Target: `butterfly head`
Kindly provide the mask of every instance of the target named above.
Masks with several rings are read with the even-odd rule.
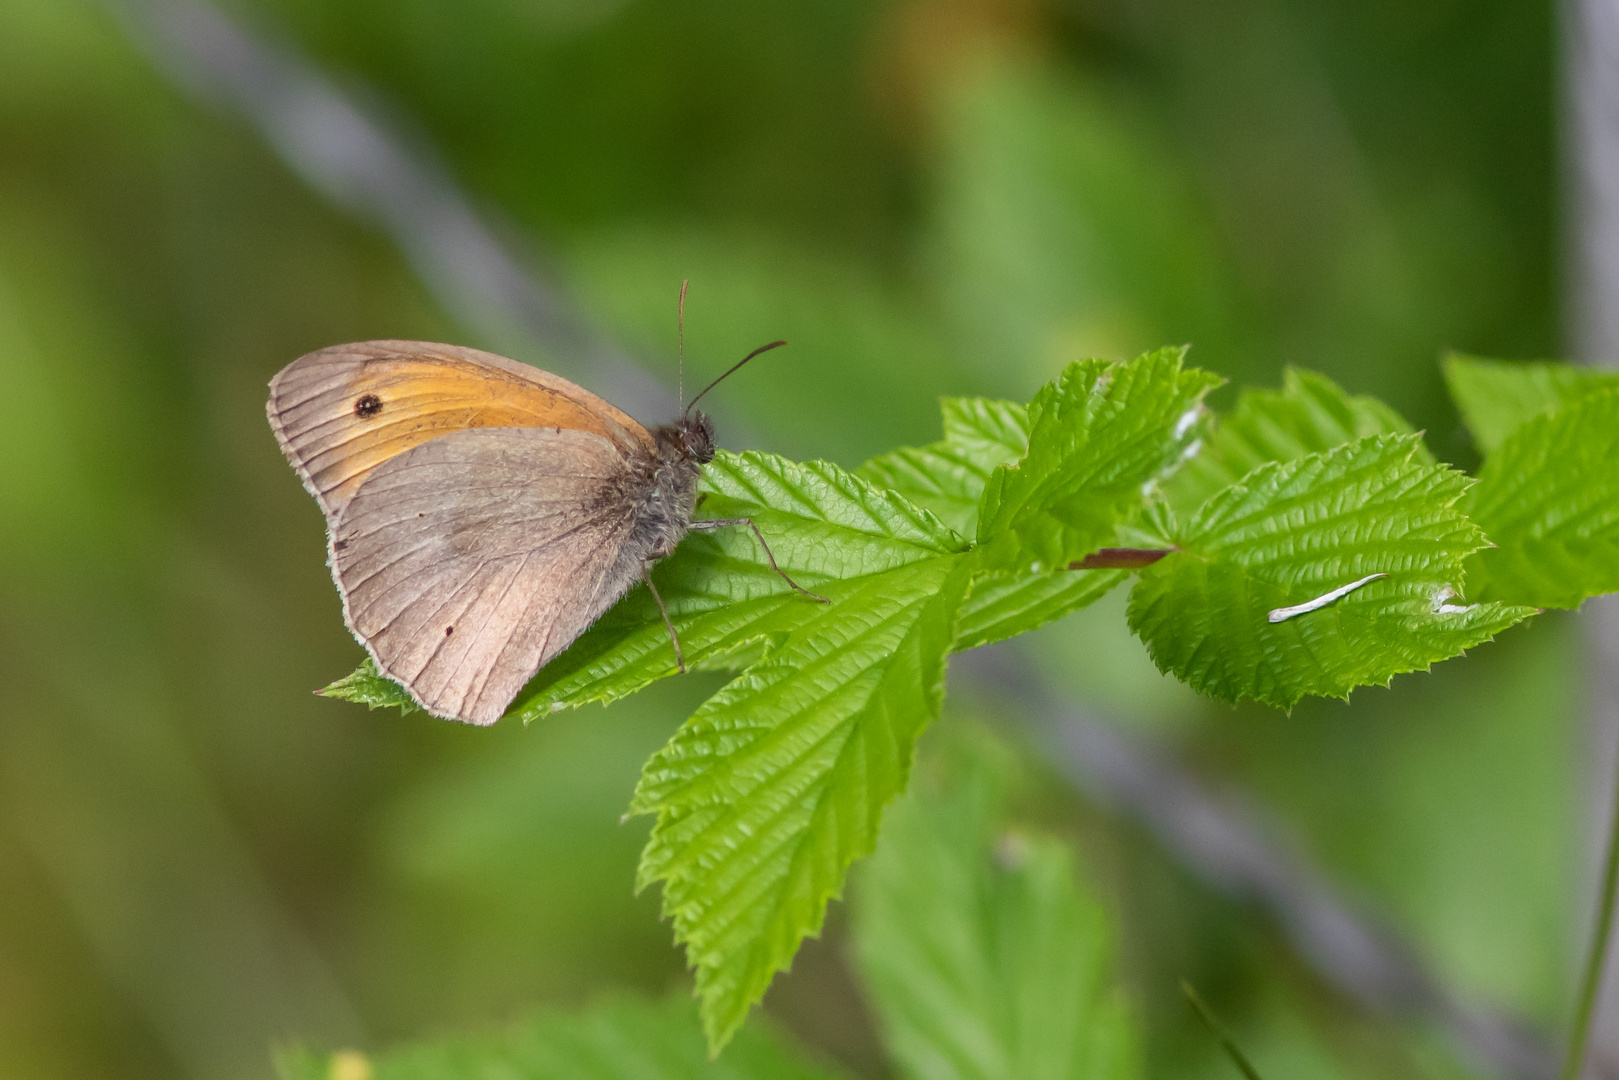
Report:
[[[685,415],[673,427],[673,440],[681,454],[703,464],[709,463],[715,457],[715,431],[711,420],[705,413],[693,411]]]
[[[692,413],[680,421],[680,447],[698,461],[698,465],[706,465],[714,459],[714,421],[708,418],[708,413]]]

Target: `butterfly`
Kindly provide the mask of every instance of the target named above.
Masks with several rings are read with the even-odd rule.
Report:
[[[670,554],[689,531],[746,525],[762,545],[770,564],[797,592],[823,603],[780,570],[756,525],[748,518],[693,521],[700,469],[715,456],[715,432],[710,418],[692,408],[715,384],[779,341],[753,351],[693,399],[674,423],[648,429],[598,396],[556,375],[491,353],[447,344],[384,340],[333,346],[303,355],[271,380],[267,416],[281,449],[326,516],[330,568],[342,600],[344,620],[383,675],[401,684],[428,713],[479,725],[499,720],[523,686],[637,582],[646,582],[669,631],[679,670],[686,670],[678,638],[649,572],[654,562]]]

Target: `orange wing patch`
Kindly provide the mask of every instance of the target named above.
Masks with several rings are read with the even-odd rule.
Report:
[[[599,435],[626,449],[655,449],[646,429],[606,401],[558,376],[479,350],[423,342],[377,341],[330,347],[308,354],[284,368],[272,381],[267,411],[280,446],[329,517],[342,509],[371,472],[383,462],[433,438],[456,431],[484,427],[548,427],[576,429]]]

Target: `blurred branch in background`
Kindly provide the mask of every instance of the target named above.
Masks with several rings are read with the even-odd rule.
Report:
[[[412,143],[372,109],[363,108],[308,63],[255,39],[210,6],[178,0],[107,0],[136,40],[172,80],[204,103],[241,110],[296,174],[337,207],[387,232],[446,311],[497,351],[543,351],[548,364],[565,376],[587,371],[594,388],[636,415],[667,408],[671,396],[630,359],[581,322],[535,264],[514,254],[515,245],[498,237],[427,147]]]
[[[209,104],[226,104],[241,111],[294,170],[327,199],[388,232],[444,307],[489,344],[521,354],[539,347],[559,371],[581,377],[635,414],[666,405],[670,396],[622,354],[582,325],[567,302],[513,257],[429,153],[401,138],[309,64],[255,39],[206,5],[185,0],[106,0],[179,87]],[[1327,983],[1366,1009],[1437,1024],[1458,1044],[1463,1056],[1501,1076],[1540,1079],[1554,1074],[1554,1063],[1541,1038],[1508,1016],[1461,1005],[1399,940],[1342,897],[1320,875],[1272,843],[1252,812],[1211,796],[1195,779],[1133,739],[1060,703],[1013,648],[960,657],[958,672],[974,686],[1016,702],[1030,727],[1072,781],[1096,801],[1142,821],[1174,857],[1210,888],[1261,906],[1280,925],[1300,954]]]
[[[1619,364],[1619,6],[1609,0],[1572,0],[1564,9],[1565,70],[1568,74],[1565,150],[1569,207],[1565,237],[1569,252],[1568,331],[1575,358],[1605,367]],[[1587,835],[1582,837],[1583,871],[1578,897],[1576,955],[1584,956],[1594,920],[1593,911],[1613,801],[1619,794],[1619,597],[1595,597],[1585,608],[1590,700],[1586,737],[1590,753],[1585,790]],[[1592,1025],[1585,1077],[1613,1076],[1619,1056],[1619,969],[1609,955]]]

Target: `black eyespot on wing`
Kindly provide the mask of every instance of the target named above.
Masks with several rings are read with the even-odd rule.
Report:
[[[354,408],[355,415],[363,419],[369,419],[380,413],[383,407],[383,402],[377,395],[368,393],[360,397],[355,401]]]
[[[454,627],[452,626],[447,626],[445,630],[445,635],[448,637],[453,633]]]

